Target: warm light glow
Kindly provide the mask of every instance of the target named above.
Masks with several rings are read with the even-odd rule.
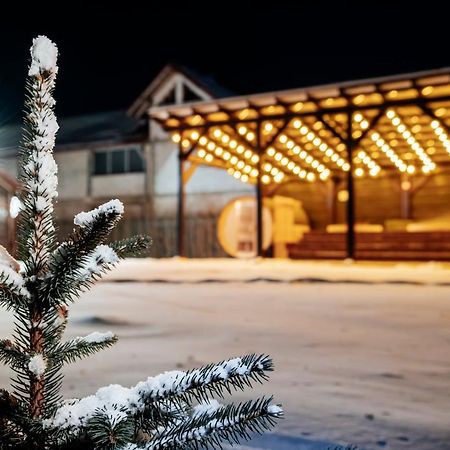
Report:
[[[273,127],[272,123],[268,122],[270,123],[265,123],[264,128],[265,131],[268,132],[272,131]]]
[[[448,153],[450,154],[450,140],[446,132],[438,120],[433,120],[430,124],[432,128],[434,133],[442,144]],[[430,149],[426,149],[428,154],[433,154],[429,152]],[[433,141],[430,141],[431,145],[433,145]]]
[[[347,190],[342,190],[338,192],[337,197],[338,201],[343,203],[348,201],[349,195]]]
[[[386,114],[391,121],[393,125],[397,127],[397,130],[411,147],[422,162],[422,170],[424,173],[428,173],[436,167],[434,163],[411,132],[407,128],[398,115],[394,110],[389,110]],[[409,165],[405,170],[416,170],[414,169],[409,169]]]
[[[181,141],[181,135],[178,133],[173,133],[171,137],[173,142],[178,143]]]
[[[293,122],[293,126],[300,131],[302,135],[306,136],[306,139],[310,142],[322,152],[326,154],[326,156],[330,157],[332,161],[342,168],[346,162],[345,159],[342,158],[319,137],[307,126],[299,119],[298,119]],[[312,164],[314,160],[306,161]],[[303,160],[302,154],[300,152],[300,156]]]
[[[401,172],[405,172],[407,168],[406,164],[396,153],[384,140],[377,132],[371,132],[370,137],[371,139],[376,145],[390,160]],[[390,110],[386,113],[389,114]]]
[[[407,180],[405,180],[401,182],[401,189],[404,191],[408,191],[410,190],[412,186],[411,187],[411,182]]]

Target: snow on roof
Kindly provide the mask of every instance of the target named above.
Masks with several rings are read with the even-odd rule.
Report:
[[[145,120],[141,120],[128,116],[124,110],[115,110],[111,111],[68,117],[59,120],[60,127],[56,141],[56,151],[75,147],[79,148],[80,144],[103,143],[111,143],[130,142],[143,140],[147,135],[147,130]],[[0,127],[0,156],[8,156],[12,154],[16,154],[22,134],[22,125],[18,124],[13,124]]]

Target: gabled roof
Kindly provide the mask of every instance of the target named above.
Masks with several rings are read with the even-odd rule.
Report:
[[[175,74],[179,74],[184,77],[203,93],[203,100],[207,100],[215,98],[222,98],[232,95],[233,93],[219,85],[212,77],[203,75],[188,67],[181,65],[171,63],[166,65],[153,80],[131,106],[128,110],[128,115],[135,117],[140,117],[146,114],[149,107],[153,105],[153,99],[156,93],[165,86]]]
[[[127,115],[125,110],[118,110],[106,112],[76,116],[59,119],[60,128],[57,134],[56,141],[56,151],[73,147],[80,147],[80,144],[110,144],[136,141],[145,139],[147,135],[146,121],[136,119]],[[18,146],[21,139],[22,129],[22,125],[9,125],[0,128],[0,156],[5,156],[17,153]]]

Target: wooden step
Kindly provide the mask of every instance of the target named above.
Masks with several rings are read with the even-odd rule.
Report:
[[[432,232],[428,233],[422,232],[415,233],[403,232],[384,232],[380,233],[355,233],[355,257],[361,259],[414,260],[450,260],[450,232]],[[288,246],[290,256],[295,259],[324,258],[333,259],[344,258],[346,254],[346,233],[328,233],[324,231],[312,231],[305,234],[300,242]]]

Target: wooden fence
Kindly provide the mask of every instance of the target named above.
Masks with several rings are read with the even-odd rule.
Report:
[[[128,219],[124,218],[119,224],[113,232],[112,237],[115,240],[125,238],[137,234],[146,234],[150,235],[153,241],[149,256],[157,258],[176,256],[177,250],[176,218],[166,218],[153,220],[137,219]],[[185,247],[186,256],[198,258],[217,257],[225,257],[226,255],[218,243],[216,230],[217,216],[201,216],[199,217],[186,217],[185,224],[186,235],[185,236]],[[59,232],[59,236],[62,240],[73,228],[73,223],[69,222],[58,223]]]

